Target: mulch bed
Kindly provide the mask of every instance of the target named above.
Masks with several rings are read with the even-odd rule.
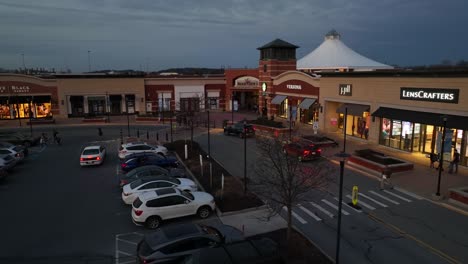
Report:
[[[256,238],[267,237],[278,243],[281,253],[282,258],[285,260],[285,263],[293,264],[304,264],[308,263],[321,264],[329,264],[334,263],[328,258],[318,249],[300,233],[293,229],[292,232],[291,242],[288,249],[286,238],[286,228],[250,237],[251,238]],[[289,248],[289,254],[287,253]]]
[[[241,180],[233,176],[214,160],[211,162],[212,166],[212,180],[210,185],[210,178],[209,161],[207,158],[207,153],[201,149],[197,142],[193,142],[187,141],[189,152],[189,158],[183,161],[187,167],[194,175],[206,191],[212,194],[215,198],[217,208],[223,212],[235,211],[262,206],[263,202],[256,196],[248,191],[246,195],[244,195],[244,186]],[[185,140],[179,140],[172,143],[164,144],[168,149],[174,151],[182,158],[186,155],[184,153]],[[224,174],[224,193],[221,192],[221,175]],[[203,175],[202,175],[200,163],[200,153],[203,158]]]

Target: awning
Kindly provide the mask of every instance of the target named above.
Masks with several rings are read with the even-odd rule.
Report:
[[[49,95],[42,95],[40,96],[34,96],[32,101],[34,102],[32,103],[50,103],[51,101],[51,96]]]
[[[315,103],[316,99],[308,98],[306,98],[300,103],[299,108],[304,109],[309,109],[311,105]]]
[[[288,97],[285,95],[277,95],[272,99],[271,104],[280,104]]]
[[[363,115],[363,112],[368,112],[370,108],[370,106],[369,105],[365,105],[355,104],[346,103],[342,105],[335,111],[338,113],[342,113],[344,114],[346,107],[347,109],[347,113],[348,115],[361,116]]]
[[[446,117],[446,126],[449,128],[454,128],[459,129],[468,130],[468,116],[447,115],[440,113],[435,113],[415,111],[406,110],[391,108],[384,107],[380,107],[371,115],[385,118],[424,124],[439,126],[443,126],[444,124],[443,118]]]

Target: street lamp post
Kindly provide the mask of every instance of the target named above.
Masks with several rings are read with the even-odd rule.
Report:
[[[127,121],[128,137],[130,137],[130,127],[129,116],[128,103],[129,101],[127,97],[125,99],[126,105]]]
[[[343,128],[344,134],[343,151],[335,155],[340,158],[341,158],[340,163],[340,170],[339,191],[338,208],[337,231],[337,239],[336,243],[337,243],[336,247],[335,262],[337,264],[339,263],[340,243],[341,231],[342,206],[343,194],[343,181],[345,162],[346,158],[350,156],[346,152],[346,127],[347,111],[347,107],[345,108],[344,119],[344,130]]]
[[[232,119],[232,123],[230,124],[234,124],[234,92],[232,92],[231,99],[231,111],[232,117],[231,117]]]
[[[28,105],[29,111],[29,116],[30,130],[30,134],[32,138],[33,135],[32,120],[32,115],[33,111],[31,109],[31,103],[32,97],[29,101]]]
[[[438,180],[436,196],[439,197],[440,197],[440,192],[441,176],[443,168],[444,154],[444,150],[446,131],[446,125],[447,119],[444,115],[443,120],[443,128],[441,144],[440,154],[438,172]]]
[[[292,108],[289,104],[289,141],[292,142]]]
[[[243,135],[244,141],[244,196],[247,192],[247,138],[246,123],[247,123],[245,119],[244,118],[243,125],[243,129],[244,137]]]
[[[89,49],[88,52],[88,72],[91,72],[91,68],[90,55],[91,51]]]

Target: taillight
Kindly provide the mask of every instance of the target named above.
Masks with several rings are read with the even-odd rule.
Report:
[[[84,158],[80,157],[80,161],[84,161]]]
[[[146,259],[145,260],[144,259],[142,263],[144,264],[147,264],[152,262],[155,260],[153,259]]]
[[[304,150],[303,154],[306,155],[307,155],[311,152],[308,150]]]
[[[101,159],[99,155],[97,158],[96,156],[96,160],[100,160]]]
[[[140,216],[143,212],[142,210],[134,210],[136,216]]]
[[[125,185],[129,182],[127,180],[121,180],[121,186]]]
[[[126,168],[127,166],[127,164],[126,163],[122,163],[121,166],[122,168]]]
[[[317,153],[318,151],[320,154],[321,150],[322,149],[317,149]]]

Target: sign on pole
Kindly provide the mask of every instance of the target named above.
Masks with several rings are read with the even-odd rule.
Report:
[[[358,186],[353,186],[352,193],[352,202],[353,206],[357,206],[358,200]]]
[[[314,134],[317,134],[318,128],[319,130],[319,125],[317,121],[314,121],[313,124],[313,128]]]

